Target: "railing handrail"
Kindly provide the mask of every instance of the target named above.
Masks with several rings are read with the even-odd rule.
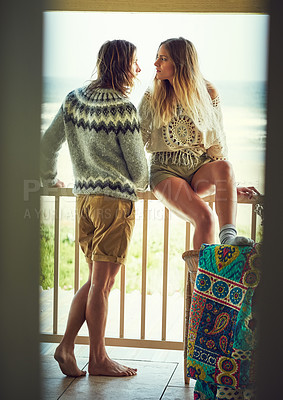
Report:
[[[73,188],[68,187],[68,188],[62,187],[64,188],[50,187],[40,187],[40,195],[45,196],[49,196],[72,197],[76,197],[73,193]],[[241,196],[237,198],[237,203],[242,204],[251,204],[255,205],[260,203],[264,200],[264,195],[255,194],[251,199],[246,196]],[[140,200],[158,200],[152,191],[148,190],[144,192],[137,192],[138,198]],[[215,195],[211,195],[203,197],[203,200],[207,202],[215,202]]]

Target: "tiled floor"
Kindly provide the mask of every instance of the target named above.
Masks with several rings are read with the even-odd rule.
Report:
[[[193,400],[193,390],[194,382],[192,379],[189,385],[185,385],[183,371],[183,351],[175,351],[126,348],[110,347],[107,348],[109,354],[112,358],[121,362],[126,365],[134,367],[138,369],[138,376],[119,378],[107,377],[97,376],[97,377],[86,375],[85,377],[77,378],[65,377],[61,372],[53,356],[56,345],[46,344],[42,344],[41,349],[42,371],[42,400],[69,399],[81,399],[86,400],[90,399],[101,400],[152,400]],[[76,345],[76,355],[78,364],[81,369],[87,369],[88,357],[88,346]]]

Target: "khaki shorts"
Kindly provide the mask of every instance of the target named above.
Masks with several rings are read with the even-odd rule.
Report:
[[[198,160],[192,165],[180,165],[171,163],[170,161],[165,164],[155,161],[150,167],[150,186],[151,190],[154,190],[158,183],[168,178],[173,177],[177,177],[181,178],[185,180],[190,184],[195,173],[201,166],[211,161],[213,161],[205,154],[202,155],[198,157],[194,157]]]
[[[127,252],[135,222],[135,206],[133,202],[129,200],[125,200],[101,195],[77,195],[77,215],[79,227],[79,242],[88,263],[95,261],[103,261],[121,264],[125,264]]]

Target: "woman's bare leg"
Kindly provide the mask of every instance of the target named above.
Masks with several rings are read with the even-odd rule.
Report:
[[[218,218],[220,227],[221,227],[227,224],[231,224],[235,225],[236,221],[237,203],[237,196],[235,179],[233,170],[231,164],[226,161],[216,161],[204,165],[196,172],[192,180],[191,185],[196,193],[201,196],[205,195],[207,190],[211,190],[213,186],[215,189],[215,208]]]
[[[225,244],[251,246],[254,242],[252,239],[241,236],[237,236],[237,232],[235,227],[236,223],[237,199],[237,193],[234,174],[231,163],[225,161],[216,161],[203,165],[195,174],[191,183],[193,189],[200,195],[205,194],[206,190],[214,186],[216,190],[215,197],[216,212],[218,217],[220,230],[220,241]]]
[[[194,249],[199,249],[202,243],[210,244],[214,242],[215,226],[213,212],[206,202],[202,200],[199,196],[184,179],[176,177],[171,177],[162,181],[155,187],[154,192],[155,196],[168,208],[174,213],[183,219],[190,222],[194,225],[195,229],[193,240]]]
[[[219,222],[220,229],[226,226],[231,226],[235,227],[236,222],[237,202],[237,194],[234,173],[231,164],[226,161],[216,161],[204,165],[195,173],[190,186],[185,180],[175,177],[168,178],[160,182],[154,189],[154,193],[159,200],[174,213],[182,218],[191,222],[195,228],[193,243],[194,249],[199,249],[202,243],[212,244],[215,241],[214,236],[214,216],[209,206],[203,201],[201,197],[215,192],[215,207]],[[240,245],[250,245],[254,242],[250,239],[236,236],[233,231],[231,244]]]
[[[61,370],[65,375],[70,376],[82,376],[86,374],[86,372],[79,369],[77,365],[74,353],[75,339],[79,331],[85,320],[86,305],[91,282],[92,268],[92,263],[89,263],[89,276],[88,280],[78,291],[75,295],[71,304],[68,318],[67,325],[64,335],[61,341],[54,354],[54,357],[59,364]]]
[[[130,368],[111,360],[107,354],[105,346],[105,332],[108,309],[108,299],[110,291],[114,283],[116,274],[117,274],[121,265],[109,262],[94,262],[93,264],[92,277],[86,309],[86,318],[89,331],[90,343],[89,374],[94,375],[119,376],[127,376],[136,375],[137,371],[136,369]]]

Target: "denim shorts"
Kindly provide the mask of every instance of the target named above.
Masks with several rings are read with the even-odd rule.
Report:
[[[135,222],[135,205],[133,201],[100,195],[77,195],[77,203],[76,207],[79,229],[79,240],[80,246],[84,253],[87,262],[90,263],[93,261],[102,261],[120,264],[125,264],[126,257]]]

